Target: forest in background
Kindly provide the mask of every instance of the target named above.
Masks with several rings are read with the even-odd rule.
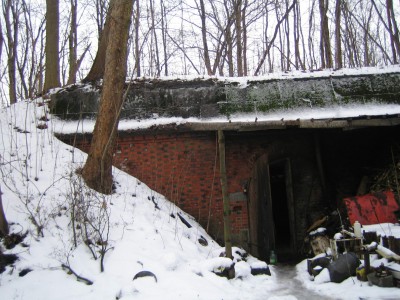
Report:
[[[252,76],[281,71],[356,68],[367,66],[382,66],[400,63],[400,41],[398,23],[400,16],[400,0],[198,0],[135,0],[128,44],[128,77],[152,77],[186,75],[237,76]],[[49,52],[46,48],[46,16],[56,15],[56,26],[49,26],[49,30],[57,30],[58,48],[57,54],[59,65],[57,77],[60,86],[80,81],[87,75],[94,60],[107,15],[109,0],[1,0],[0,56],[1,106],[14,103],[19,99],[35,97],[45,91],[46,57]],[[57,14],[51,6],[58,6]]]

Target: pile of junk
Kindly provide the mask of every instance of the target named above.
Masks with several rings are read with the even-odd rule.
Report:
[[[330,214],[323,217],[317,221],[308,229],[305,241],[309,246],[311,258],[307,260],[307,270],[313,280],[317,280],[318,276],[329,276],[328,281],[339,283],[355,275],[358,280],[367,282],[371,285],[382,287],[400,287],[400,233],[398,196],[391,190],[382,191],[342,199],[347,214],[345,223],[342,219],[342,214],[337,210]]]

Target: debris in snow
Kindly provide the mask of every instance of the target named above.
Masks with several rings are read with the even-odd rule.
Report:
[[[256,276],[257,275],[266,275],[271,276],[271,273],[269,268],[267,264],[264,265],[266,266],[261,267],[257,267],[251,266],[251,274]]]
[[[360,196],[350,197],[343,199],[343,201],[346,207],[350,223],[354,224],[355,221],[359,221],[363,225],[375,224],[380,223],[397,223],[397,218],[396,213],[399,209],[399,205],[395,198],[395,194],[390,190],[382,192],[372,193]]]
[[[234,276],[235,268],[235,264],[230,258],[224,257],[218,257],[208,260],[208,263],[207,270],[221,277],[231,278],[235,277]],[[232,271],[233,273],[233,277],[232,276]]]
[[[357,257],[355,253],[351,252],[341,255],[327,267],[329,273],[331,282],[339,283],[343,281],[351,276],[355,276],[357,267],[360,265],[360,261]]]
[[[376,267],[375,272],[373,272],[367,275],[368,280],[371,285],[376,285],[380,287],[393,287],[393,276],[387,271],[386,267],[382,264],[377,268]]]
[[[77,274],[77,273],[72,270],[72,268],[64,264],[61,265],[61,266],[63,270],[67,271],[69,273],[67,274],[72,274],[76,277],[77,281],[82,282],[83,282],[87,285],[92,285],[93,283],[94,282],[90,280]]]
[[[135,280],[139,278],[148,277],[153,277],[156,283],[158,281],[156,275],[153,273],[149,271],[141,271],[139,272],[134,276],[133,280]]]
[[[193,227],[192,226],[182,215],[182,214],[178,212],[178,214],[177,212],[179,218],[182,222],[184,224],[189,228]]]
[[[329,238],[326,233],[327,232],[326,228],[321,227],[309,233],[309,238],[310,242],[314,255],[319,255],[317,254],[325,253],[329,247]]]
[[[375,241],[368,246],[367,247],[368,251],[375,251],[383,257],[390,259],[392,259],[400,262],[400,256],[395,253],[389,249],[380,245],[378,245]]]
[[[18,256],[14,254],[3,254],[0,248],[0,274],[4,272],[6,266],[11,265],[18,259]]]
[[[23,269],[23,270],[19,272],[19,277],[24,277],[24,276],[32,271],[33,271],[33,270],[29,268],[27,268]]]
[[[202,236],[200,236],[200,238],[198,240],[199,244],[205,247],[208,246],[208,243],[206,239]]]

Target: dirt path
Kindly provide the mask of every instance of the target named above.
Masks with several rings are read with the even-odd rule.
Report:
[[[318,294],[311,290],[306,289],[299,280],[295,278],[296,276],[296,270],[295,266],[287,265],[277,265],[273,270],[273,276],[276,276],[280,283],[277,288],[271,291],[271,296],[266,299],[273,300],[279,300],[283,299],[288,300],[322,300],[320,299],[329,300],[335,300],[335,298],[331,298],[324,296]]]

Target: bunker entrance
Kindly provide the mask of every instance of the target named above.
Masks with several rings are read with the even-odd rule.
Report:
[[[290,219],[289,208],[289,202],[288,195],[290,194],[287,189],[290,189],[289,170],[289,160],[283,160],[269,164],[269,175],[266,184],[270,186],[270,195],[268,195],[267,206],[271,207],[271,216],[273,223],[273,228],[274,232],[272,236],[274,239],[271,243],[273,249],[278,255],[280,261],[287,261],[291,256],[291,250],[292,232],[290,224],[294,221]]]
[[[285,262],[293,258],[295,254],[295,227],[291,167],[290,158],[281,159],[270,162],[266,155],[259,159],[253,171],[253,180],[250,189],[250,215],[256,218],[250,217],[250,233],[252,241],[256,241],[251,248],[252,253],[262,259],[269,261],[272,250],[276,253],[280,262]]]

